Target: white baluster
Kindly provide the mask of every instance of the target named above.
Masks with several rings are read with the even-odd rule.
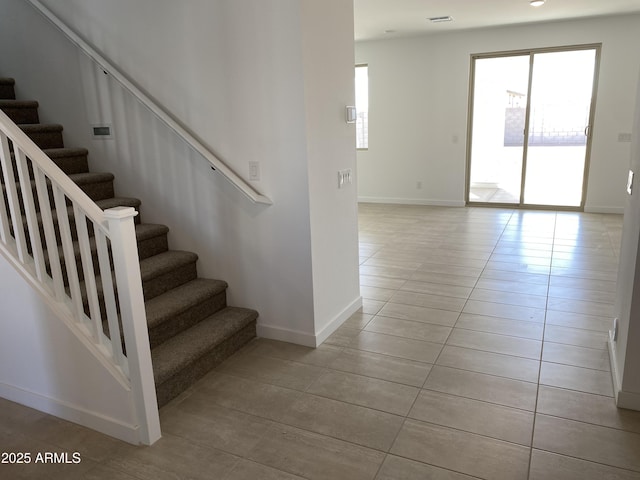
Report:
[[[131,380],[137,414],[142,425],[141,432],[141,442],[150,444],[161,437],[154,379],[143,294],[134,224],[133,218],[138,214],[132,207],[117,207],[105,211],[104,215],[108,222],[116,277],[117,288]]]
[[[2,169],[9,206],[9,210],[14,231],[14,236],[19,260],[22,264],[26,264],[26,259],[28,254],[26,244],[19,202],[17,193],[16,182],[13,170],[8,140],[7,136],[2,132],[0,132],[0,154],[2,158]]]
[[[10,221],[7,212],[7,206],[5,202],[4,195],[0,195],[0,241],[6,245],[11,235],[10,232]],[[0,148],[0,171],[4,171],[5,162],[9,162],[9,168],[11,168],[10,161],[10,156],[5,152],[9,152],[7,137],[2,135],[1,141],[2,145]],[[6,182],[6,177],[3,177],[4,182]]]
[[[103,287],[103,293],[112,347],[112,353],[114,361],[126,371],[128,371],[127,359],[123,354],[121,339],[121,333],[118,319],[118,315],[108,250],[107,240],[105,234],[100,226],[94,224],[94,230],[100,270],[100,275]]]
[[[38,198],[40,206],[40,210],[45,239],[46,248],[48,253],[55,298],[59,301],[63,300],[65,294],[63,278],[55,232],[51,208],[51,201],[45,175],[37,165],[33,164],[34,174]]]
[[[37,216],[26,156],[22,150],[14,143],[14,154],[18,172],[19,180],[27,224],[32,253],[35,264],[36,276],[41,283],[43,283],[46,272],[42,247]]]
[[[102,319],[96,285],[96,280],[94,271],[93,262],[87,225],[87,218],[80,208],[74,203],[73,208],[80,252],[86,292],[88,301],[91,324],[91,328],[95,340],[97,344],[103,344],[103,334]]]
[[[53,184],[53,193],[64,256],[65,263],[65,267],[69,284],[74,315],[78,322],[84,321],[84,310],[76,263],[66,201],[65,193]]]

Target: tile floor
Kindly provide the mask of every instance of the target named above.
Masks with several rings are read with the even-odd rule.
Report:
[[[317,350],[258,338],[161,411],[164,436],[154,447],[135,447],[0,399],[0,451],[80,451],[82,464],[56,466],[0,466],[0,478],[95,479],[311,479],[344,480],[501,479],[640,479],[640,413],[615,409],[605,340],[612,318],[621,223],[620,216],[488,209],[362,205],[360,209],[361,281],[364,306]]]

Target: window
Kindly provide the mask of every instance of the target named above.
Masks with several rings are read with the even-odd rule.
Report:
[[[356,145],[357,149],[368,149],[368,111],[369,107],[368,88],[368,65],[357,65],[355,68],[355,83],[356,105],[357,114],[356,125]]]

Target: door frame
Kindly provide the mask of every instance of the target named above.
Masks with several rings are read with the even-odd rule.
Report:
[[[584,211],[587,195],[590,161],[596,109],[601,57],[602,43],[595,43],[552,47],[537,48],[470,54],[467,130],[465,186],[465,206],[471,206],[528,209],[574,211]],[[579,50],[595,50],[595,58],[592,91],[589,118],[583,178],[582,198],[579,207],[527,204],[523,203],[524,195],[526,164],[527,160],[531,91],[533,76],[533,60],[535,54],[571,51]],[[472,148],[475,78],[475,63],[476,59],[522,56],[530,56],[529,67],[529,80],[527,96],[527,107],[526,111],[524,143],[521,179],[520,203],[473,202],[469,200],[470,194],[471,152]]]

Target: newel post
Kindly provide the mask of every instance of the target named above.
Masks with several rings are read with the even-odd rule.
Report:
[[[146,318],[134,222],[134,217],[138,214],[133,207],[116,207],[103,211],[107,220],[112,251],[121,318],[129,367],[129,373],[137,418],[140,423],[140,442],[151,445],[161,437],[159,417]]]

